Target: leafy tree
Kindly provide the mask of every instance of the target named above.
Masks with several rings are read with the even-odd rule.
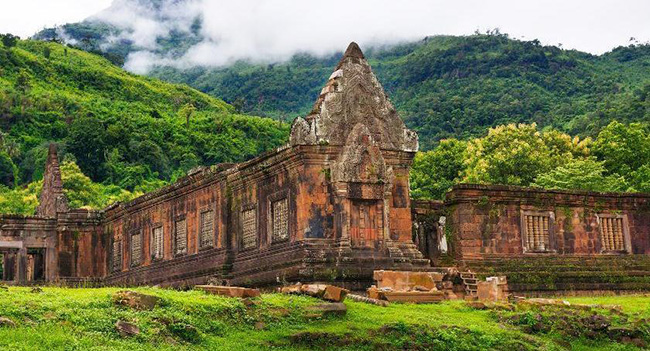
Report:
[[[2,42],[5,48],[9,49],[10,48],[15,47],[18,41],[19,37],[8,33],[4,34],[0,34],[0,39]]]
[[[630,174],[629,179],[630,187],[629,191],[639,192],[650,193],[650,162],[640,167],[635,171]]]
[[[104,151],[106,148],[106,133],[104,125],[97,118],[91,117],[81,117],[74,120],[70,127],[70,134],[68,144],[68,149],[76,158],[80,168],[92,179],[97,181],[102,180],[105,174],[104,155]]]
[[[186,122],[186,127],[189,128],[190,123],[190,119],[196,110],[195,106],[191,103],[187,103],[180,109],[178,113]]]
[[[412,190],[411,197],[418,198],[441,199],[448,190],[455,184],[459,182],[461,175],[465,168],[465,163],[467,143],[456,139],[446,139],[441,141],[437,147],[430,151],[417,153],[415,158],[414,163],[411,169],[410,178]]]
[[[17,169],[15,165],[7,153],[0,151],[0,185],[9,186],[14,186],[16,182],[16,175]]]
[[[43,50],[43,54],[46,59],[50,59],[51,53],[51,48],[50,50],[49,46],[45,46]]]
[[[602,162],[597,161],[594,157],[583,159],[575,159],[570,161],[564,165],[556,168],[547,173],[539,175],[533,185],[549,189],[587,190],[591,191],[606,192],[624,191],[628,188],[624,178],[617,175],[612,175],[604,176],[606,170]]]
[[[467,158],[463,181],[473,183],[484,183],[529,186],[539,174],[545,173],[558,166],[565,163],[573,158],[573,153],[581,153],[583,147],[579,141],[562,137],[554,132],[542,133],[538,131],[535,124],[521,124],[517,125],[511,124],[490,129],[486,137],[473,139],[468,143]]]
[[[593,152],[599,159],[603,161],[608,174],[619,174],[626,177],[630,175],[641,167],[650,164],[650,132],[647,125],[637,123],[625,124],[614,121],[604,128],[598,135],[593,146]]]
[[[17,90],[23,94],[25,94],[31,87],[31,79],[30,75],[25,69],[21,69],[16,79],[15,88]]]

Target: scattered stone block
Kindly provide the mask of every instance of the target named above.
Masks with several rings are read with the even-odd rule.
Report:
[[[407,291],[412,290],[416,286],[420,286],[425,287],[428,291],[437,287],[435,285],[443,280],[444,274],[436,272],[423,272],[379,270],[373,272],[373,277],[377,283],[377,288],[390,288],[396,291]]]
[[[343,302],[348,293],[348,290],[337,286],[322,284],[297,284],[295,285],[287,286],[280,289],[280,293],[291,294],[303,294],[325,300],[335,302]]]
[[[123,290],[117,292],[113,294],[113,302],[118,305],[126,306],[138,310],[153,310],[160,301],[162,299],[156,296],[150,295],[128,290]]]
[[[503,301],[507,300],[507,285],[500,284],[500,279],[490,279],[492,280],[481,281],[477,283],[477,296],[479,300],[484,301],[489,301],[494,302]]]
[[[11,319],[4,317],[0,317],[0,327],[15,327],[15,321],[14,323]]]
[[[446,290],[444,291],[443,291],[445,298],[445,299],[450,300],[455,300],[460,298],[452,291],[450,290]]]
[[[485,310],[488,308],[486,304],[482,302],[478,301],[468,301],[466,304],[468,307],[479,310]]]
[[[125,337],[131,337],[139,334],[141,332],[140,331],[139,327],[134,324],[128,322],[120,321],[118,320],[115,324],[115,326],[120,336]]]
[[[198,285],[194,287],[197,291],[198,290],[204,291],[211,294],[231,297],[248,298],[255,297],[259,297],[260,293],[259,289],[246,288],[242,287],[220,286],[202,285]]]
[[[327,285],[325,289],[325,291],[323,295],[323,299],[334,302],[343,302],[347,295],[349,291],[346,289],[331,285]]]
[[[380,306],[385,307],[389,305],[389,302],[387,301],[363,296],[354,294],[348,294],[347,297],[348,298],[354,301],[358,302],[362,302],[376,305]]]
[[[343,303],[323,303],[325,304],[320,304],[306,307],[306,310],[323,316],[327,316],[336,315],[336,316],[345,315],[347,312],[347,306]]]
[[[371,299],[384,300],[391,302],[400,302],[423,303],[432,303],[441,301],[445,299],[445,295],[444,292],[438,291],[394,291],[386,289],[368,288],[368,295]]]

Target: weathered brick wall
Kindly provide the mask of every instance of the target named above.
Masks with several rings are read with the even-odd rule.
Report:
[[[603,226],[598,219],[607,216],[621,218],[625,240],[629,241],[625,246],[625,252],[629,254],[650,254],[650,194],[610,194],[562,191],[547,191],[539,189],[499,186],[460,185],[448,193],[445,205],[449,214],[448,221],[453,237],[454,251],[458,259],[475,259],[487,256],[541,255],[548,254],[571,255],[600,255],[606,248],[603,242]],[[548,217],[549,247],[538,253],[526,249],[526,238],[522,237],[526,228],[525,218],[528,214]]]
[[[391,238],[408,252],[411,242],[411,212],[408,194],[408,168],[412,154],[392,153],[388,159],[395,167],[395,180],[384,198],[384,190],[379,195],[380,199],[369,202],[386,205],[387,211],[369,215],[385,217],[385,226],[374,231],[378,238],[368,238],[364,246],[358,247],[347,237],[351,220],[350,210],[352,201],[345,197],[337,196],[337,189],[331,178],[331,168],[341,151],[341,147],[321,145],[286,147],[263,155],[249,162],[224,169],[205,170],[191,175],[175,184],[133,201],[106,210],[103,232],[108,234],[107,244],[109,256],[105,261],[108,283],[188,285],[204,282],[210,278],[224,279],[234,284],[253,285],[267,284],[287,280],[340,279],[371,279],[373,269],[396,267],[396,262],[383,247]],[[199,244],[201,211],[214,210],[214,246],[201,248]],[[184,221],[187,229],[187,250],[180,254],[175,253],[174,231],[178,221]],[[164,257],[158,261],[152,258],[153,229],[163,227]],[[143,259],[133,265],[132,249],[133,234],[142,236]],[[121,242],[121,255],[112,256],[114,242]],[[400,255],[400,262],[411,268],[413,263]],[[343,255],[349,257],[349,264],[337,262]],[[273,226],[274,220],[286,220],[286,225]],[[427,260],[419,260],[418,265],[427,267]],[[120,258],[120,263],[114,266],[112,257]],[[254,233],[254,241],[246,237],[247,233]],[[282,212],[274,215],[274,209]]]
[[[44,260],[45,268],[45,279],[52,280],[58,277],[56,247],[57,242],[56,235],[56,220],[52,218],[45,218],[33,216],[7,215],[2,215],[0,218],[0,251],[6,252],[5,259],[5,264],[11,265],[13,280],[18,283],[25,283],[27,279],[27,255],[29,249],[45,249],[45,254]]]

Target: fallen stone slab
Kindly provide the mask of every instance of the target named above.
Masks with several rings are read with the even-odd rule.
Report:
[[[373,272],[373,277],[377,284],[377,288],[389,288],[395,291],[406,291],[413,290],[416,286],[422,289],[430,290],[435,289],[437,284],[442,282],[444,275],[443,273],[435,272],[424,272],[402,271],[379,270]]]
[[[337,315],[338,316],[347,314],[347,306],[343,303],[324,303],[316,305],[309,306],[305,309],[309,312],[315,313],[320,315],[325,316]]]
[[[429,303],[439,302],[445,299],[445,294],[441,291],[394,291],[385,289],[369,288],[368,293],[369,297],[380,300],[385,300],[391,302]]]
[[[387,307],[390,303],[387,301],[363,296],[354,294],[348,294],[347,297],[348,298],[354,301],[372,304],[384,307]]]
[[[120,305],[132,308],[138,310],[151,310],[157,306],[161,299],[159,297],[128,290],[124,290],[115,292],[112,298],[114,303],[117,305]]]
[[[248,288],[240,287],[222,286],[202,285],[196,285],[194,289],[203,291],[211,294],[231,297],[248,298],[255,297],[259,297],[260,293],[259,289]]]
[[[0,327],[14,327],[17,325],[11,319],[4,317],[0,317]]]
[[[333,302],[343,302],[349,291],[346,289],[332,285],[322,284],[301,284],[299,283],[294,285],[282,287],[279,292],[286,294],[302,294]]]
[[[134,324],[127,322],[118,320],[115,324],[115,326],[120,336],[125,337],[131,337],[139,334],[141,332],[140,331],[139,327]]]

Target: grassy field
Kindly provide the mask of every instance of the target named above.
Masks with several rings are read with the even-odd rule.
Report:
[[[29,288],[11,287],[0,290],[0,315],[13,321],[16,326],[0,326],[0,350],[148,350],[464,350],[633,350],[640,349],[629,342],[615,342],[611,331],[621,330],[635,334],[637,343],[650,341],[650,296],[570,298],[573,303],[601,304],[591,309],[502,305],[486,310],[473,309],[461,301],[450,301],[433,305],[394,304],[385,308],[346,300],[348,315],[325,317],[307,311],[306,307],[322,302],[309,297],[268,294],[246,301],[209,295],[196,291],[179,291],[151,288],[139,288],[134,290],[163,298],[157,307],[147,311],[139,311],[113,304],[112,296],[117,288],[84,289],[47,288],[34,292]],[[140,329],[140,335],[124,339],[116,332],[115,323],[119,320],[135,323]],[[604,305],[620,305],[619,309]]]

